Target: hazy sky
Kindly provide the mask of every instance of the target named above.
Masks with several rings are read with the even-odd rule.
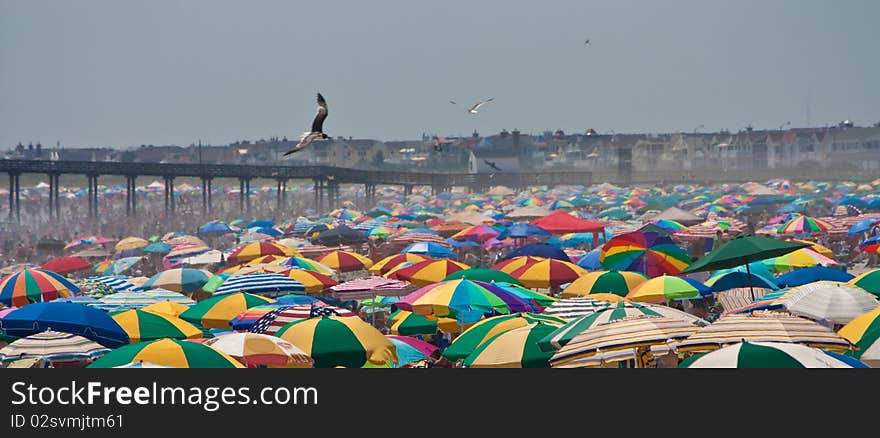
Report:
[[[503,0],[299,1],[142,0],[70,1],[0,0],[0,148],[34,140],[47,145],[128,147],[143,144],[227,143],[235,140],[297,135],[311,126],[317,90],[329,101],[329,116],[324,126],[327,134],[384,139],[415,139],[424,132],[444,135],[491,134],[507,128],[535,134],[550,128],[580,133],[591,127],[600,132],[690,132],[702,124],[705,130],[778,127],[789,120],[795,126],[824,125],[849,118],[860,126],[880,121],[880,0],[641,0],[568,0],[531,2]],[[491,96],[496,99],[473,116],[447,102],[471,103]]]

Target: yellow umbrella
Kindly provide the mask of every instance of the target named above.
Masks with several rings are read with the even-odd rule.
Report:
[[[121,240],[116,244],[114,248],[117,253],[128,250],[143,248],[151,244],[147,240],[137,237],[128,237]]]
[[[799,239],[790,238],[789,241],[800,243],[804,243],[812,245],[810,249],[826,257],[834,259],[834,252],[830,249],[824,246],[812,241]]]
[[[141,308],[141,310],[161,314],[177,317],[178,316],[185,311],[189,309],[189,306],[168,300],[164,300]]]

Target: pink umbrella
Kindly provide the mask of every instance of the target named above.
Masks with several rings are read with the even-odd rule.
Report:
[[[419,351],[421,353],[430,358],[439,348],[434,345],[419,339],[407,336],[390,335],[386,335],[387,338],[399,341],[408,345]]]

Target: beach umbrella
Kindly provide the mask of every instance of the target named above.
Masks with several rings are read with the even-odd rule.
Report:
[[[880,269],[876,269],[869,271],[867,271],[851,279],[848,283],[859,287],[879,297],[880,297]]]
[[[354,252],[337,250],[317,258],[317,261],[335,270],[342,272],[350,272],[354,271],[365,270],[372,266],[373,262],[369,258]]]
[[[791,313],[815,320],[838,324],[846,324],[854,318],[879,306],[880,302],[877,297],[856,286],[828,281],[818,281],[793,288],[791,293],[779,298],[778,304]]]
[[[290,247],[271,242],[254,242],[240,246],[231,252],[227,257],[227,263],[232,264],[245,263],[254,259],[267,255],[272,255],[285,257],[298,256],[299,254],[296,250]]]
[[[214,291],[214,295],[217,296],[241,292],[246,292],[266,296],[277,296],[289,293],[296,293],[305,292],[305,288],[303,284],[285,275],[277,273],[255,273],[244,275],[233,275],[225,281]]]
[[[114,249],[117,254],[124,251],[128,251],[142,249],[148,246],[150,242],[142,238],[136,237],[127,237],[117,242]]]
[[[806,216],[798,216],[789,220],[777,229],[777,234],[794,235],[808,235],[814,233],[821,233],[830,231],[833,227],[833,225],[822,220]]]
[[[110,349],[84,337],[72,334],[50,330],[46,330],[41,332],[17,339],[0,349],[0,362],[8,363],[18,359],[35,358],[48,361],[69,361],[90,360],[107,353]]]
[[[175,368],[175,367],[164,365],[155,364],[151,362],[140,361],[111,367],[114,368],[131,368],[135,369],[144,368]]]
[[[331,287],[339,284],[340,283],[326,275],[314,271],[303,269],[295,269],[291,268],[278,273],[288,277],[302,284],[306,293],[319,293]]]
[[[164,242],[154,242],[144,248],[144,252],[149,253],[167,253],[172,250],[174,246]]]
[[[415,287],[421,287],[442,281],[442,279],[454,272],[471,268],[467,264],[447,259],[443,259],[435,260],[431,259],[414,264],[410,266],[395,268],[384,275],[388,278],[402,280],[412,283]]]
[[[269,219],[264,219],[262,220],[258,220],[252,221],[243,228],[270,228],[274,226],[273,220]]]
[[[705,352],[745,341],[754,342],[781,342],[802,344],[817,348],[839,352],[844,352],[851,349],[851,343],[830,329],[806,318],[779,312],[757,311],[750,314],[731,314],[722,316],[708,326],[702,328],[676,346],[679,351]]]
[[[392,334],[403,335],[432,335],[436,333],[439,327],[440,319],[429,319],[425,316],[402,310],[395,310],[389,317],[390,329]],[[453,319],[452,321],[456,323],[453,331],[459,331],[460,327]]]
[[[87,270],[92,268],[92,264],[80,257],[72,256],[65,256],[52,259],[41,266],[40,269],[54,272],[62,275],[80,271]]]
[[[106,310],[114,310],[134,308],[140,308],[163,301],[171,301],[185,305],[190,305],[196,303],[192,299],[180,293],[163,289],[152,289],[147,291],[123,291],[101,297],[92,307],[100,308]]]
[[[808,248],[803,248],[784,255],[768,259],[761,261],[767,268],[775,272],[790,272],[794,270],[820,265],[821,266],[838,266],[837,262],[818,253]]]
[[[373,239],[385,239],[394,234],[397,231],[389,227],[380,225],[370,228],[366,233],[366,237]]]
[[[869,231],[872,227],[880,223],[880,218],[867,218],[861,220],[850,227],[847,232],[847,236],[852,236]]]
[[[239,266],[254,266],[270,264],[279,265],[288,259],[288,257],[276,255],[265,255],[251,260]]]
[[[538,341],[538,347],[545,351],[554,351],[559,349],[584,331],[600,325],[609,323],[629,317],[646,316],[666,317],[686,321],[698,326],[704,326],[709,324],[707,321],[682,311],[666,306],[643,303],[619,302],[614,304],[608,304],[604,307],[598,308],[595,312],[573,319]]]
[[[11,307],[23,307],[30,304],[54,300],[60,297],[65,298],[81,294],[82,290],[69,280],[54,272],[46,270],[28,268],[7,276],[0,281],[0,304]]]
[[[193,324],[199,326],[206,328],[215,328],[230,329],[229,321],[247,309],[254,306],[274,302],[274,300],[258,295],[243,293],[232,293],[212,297],[194,305],[187,310],[180,314],[180,318]]]
[[[522,284],[515,278],[504,272],[498,270],[480,267],[475,267],[454,272],[443,279],[442,281],[445,281],[465,278],[470,280],[474,280],[491,283],[508,283],[520,285]]]
[[[216,349],[201,343],[165,338],[147,342],[143,342],[122,347],[107,354],[90,364],[86,368],[111,368],[138,362],[146,362],[176,368],[244,368],[243,365],[230,356]]]
[[[219,336],[206,340],[203,344],[227,354],[247,366],[268,366],[290,368],[311,368],[314,362],[305,352],[287,341],[277,337],[263,334],[246,332],[238,332]]]
[[[189,294],[200,290],[214,274],[206,270],[187,268],[176,268],[157,273],[150,278],[141,288],[145,289],[159,288]]]
[[[611,293],[619,296],[624,297],[638,285],[650,279],[640,272],[620,271],[597,271],[587,273],[573,281],[562,291],[562,298],[569,298],[579,296],[587,296],[594,293]]]
[[[124,291],[141,291],[142,288],[128,281],[132,277],[122,275],[95,276],[72,281],[86,293],[90,293],[90,290],[96,285],[104,286],[101,291],[112,293]]]
[[[457,255],[445,246],[435,242],[416,242],[409,245],[399,252],[402,254],[417,254],[425,257],[438,259],[440,258],[457,259]]]
[[[129,338],[126,332],[103,310],[80,304],[61,302],[42,302],[28,305],[11,312],[0,319],[0,327],[7,335],[21,338],[50,329],[78,335],[85,337],[109,348],[114,348],[129,343]]]
[[[691,358],[680,364],[678,368],[761,368],[765,369],[774,368],[854,368],[854,366],[832,356],[820,349],[797,344],[774,342],[744,342],[727,346],[711,352],[698,355]]]
[[[874,367],[880,367],[880,307],[877,308],[858,316],[841,328],[838,333],[858,348],[854,351],[846,353],[853,357]]]
[[[554,288],[573,281],[588,272],[572,263],[550,258],[544,259],[532,264],[523,266],[507,273],[520,281],[525,287],[532,288]],[[502,271],[508,272],[504,268]]]
[[[423,315],[433,315],[437,317],[451,317],[463,323],[476,322],[486,314],[537,311],[538,307],[492,284],[462,279],[441,282],[425,286],[403,297],[395,303],[398,308]]]
[[[550,360],[551,366],[555,368],[574,368],[584,366],[583,360],[599,354],[617,351],[630,352],[634,349],[649,348],[653,346],[665,347],[671,343],[686,338],[694,333],[699,327],[689,322],[674,318],[650,316],[636,316],[623,318],[606,324],[601,324],[580,333],[554,353]]]
[[[452,361],[463,359],[471,354],[482,344],[494,336],[507,331],[537,323],[541,323],[560,328],[566,321],[557,317],[521,312],[512,314],[496,316],[484,319],[474,324],[455,338],[443,352],[443,356]]]
[[[314,359],[315,368],[327,368],[339,366],[351,368],[360,368],[368,364],[383,365],[389,362],[398,363],[394,344],[374,327],[357,318],[350,317],[322,316],[292,322],[281,328],[276,335],[298,347]]]
[[[588,271],[595,271],[602,270],[601,263],[601,248],[596,248],[589,251],[577,261],[576,265],[581,267]]]
[[[508,293],[519,299],[531,304],[536,307],[539,311],[557,301],[557,298],[541,293],[533,291],[525,287],[518,283],[498,282],[491,282],[490,284],[495,287],[506,293]]]
[[[165,299],[143,307],[139,310],[160,314],[177,317],[182,313],[190,308],[191,306],[167,299]]]
[[[123,257],[115,260],[102,272],[98,272],[107,275],[118,275],[122,274],[132,268],[136,264],[142,260],[142,257],[138,256],[133,256],[131,257]]]
[[[660,303],[666,301],[692,299],[699,299],[711,294],[712,290],[705,285],[691,278],[665,275],[653,278],[638,285],[626,295],[627,300],[638,302]]]
[[[671,234],[688,228],[686,226],[676,221],[667,219],[655,219],[646,223],[642,228],[651,227],[659,229]]]
[[[395,346],[395,350],[398,357],[398,363],[394,367],[402,367],[406,365],[428,360],[438,352],[438,347],[424,341],[409,336],[385,335]]]
[[[402,253],[389,256],[375,263],[369,268],[369,272],[374,275],[384,275],[390,270],[402,263],[409,262],[421,262],[429,259],[429,257],[413,253]]]
[[[873,236],[859,243],[859,251],[869,254],[874,253],[880,253],[880,236]]]
[[[272,335],[276,335],[281,328],[292,322],[312,318],[323,316],[352,317],[358,317],[355,313],[348,309],[329,305],[319,301],[314,303],[285,306],[281,308],[270,311],[258,319],[248,330],[252,332]]]
[[[608,302],[603,300],[597,299],[594,294],[592,297],[584,297],[564,298],[554,302],[543,310],[542,314],[546,315],[559,317],[566,320],[571,320],[594,312],[599,309],[607,307]]]
[[[515,257],[500,261],[491,267],[491,269],[498,270],[509,274],[518,269],[526,266],[530,266],[541,261],[546,260],[542,257],[521,256],[519,257]]]
[[[183,245],[189,245],[201,247],[208,247],[209,245],[203,240],[195,236],[189,235],[179,235],[163,239],[163,242],[168,244],[173,247],[177,247]]]
[[[816,265],[811,267],[794,270],[775,279],[775,283],[778,287],[782,288],[800,286],[819,281],[847,282],[853,279],[853,275],[839,269]]]
[[[198,228],[197,233],[201,236],[217,236],[229,233],[233,233],[235,231],[228,224],[223,222],[217,221],[212,221],[205,224]]]
[[[556,326],[542,323],[534,323],[526,326],[500,333],[487,340],[476,348],[463,362],[463,367],[468,368],[550,368],[549,360],[553,353],[540,350],[537,346],[537,341],[556,329]]]
[[[531,243],[522,246],[516,249],[506,256],[505,259],[510,259],[516,257],[525,256],[549,258],[567,262],[571,261],[567,254],[559,247],[546,243]]]
[[[538,226],[523,222],[519,222],[508,227],[497,236],[498,240],[502,240],[509,237],[518,239],[536,237],[551,237],[552,233]]]
[[[321,263],[304,257],[292,256],[277,262],[278,265],[309,270],[314,271],[329,276],[335,275],[336,273],[333,269]]]
[[[684,249],[674,243],[669,236],[654,232],[635,231],[615,236],[602,246],[600,257],[600,262],[603,268],[607,270],[632,271],[641,272],[652,278],[665,274],[676,275],[690,263],[690,257]]]
[[[741,288],[749,288],[750,286],[757,288],[775,290],[780,289],[773,281],[754,273],[750,273],[735,271],[729,271],[714,275],[705,282],[705,285],[710,287],[713,292],[718,292]]]
[[[339,225],[331,229],[321,232],[316,236],[312,238],[312,243],[328,246],[353,245],[364,243],[369,240],[363,232],[351,228],[346,225]]]
[[[459,231],[450,237],[454,240],[466,240],[482,242],[486,241],[499,235],[500,231],[494,228],[484,224],[478,224]],[[489,218],[485,219],[489,221]]]
[[[810,245],[809,249],[810,249],[826,257],[830,258],[834,258],[834,252],[830,249],[824,246],[812,241],[800,239],[790,238],[788,240],[792,242],[802,243],[806,243]]]
[[[130,309],[112,315],[113,320],[117,322],[128,335],[132,343],[147,341],[164,338],[184,339],[197,338],[203,336],[202,330],[187,322],[175,316],[135,309]]]

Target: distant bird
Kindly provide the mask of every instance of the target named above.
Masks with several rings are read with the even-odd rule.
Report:
[[[453,101],[454,100],[450,100],[448,101],[452,104],[457,105],[457,102]]]
[[[472,114],[476,114],[478,108],[487,103],[491,102],[495,99],[494,98],[490,98],[484,101],[479,101],[467,110],[468,112]]]
[[[589,45],[590,44],[590,40],[588,37],[585,41],[585,45]]]
[[[498,167],[497,166],[495,162],[491,162],[485,159],[484,158],[484,163],[488,166],[497,171],[501,171],[502,170]]]
[[[323,123],[328,115],[328,111],[327,104],[323,96],[319,93],[317,93],[317,101],[318,105],[317,112],[312,124],[311,131],[309,132],[304,132],[300,137],[299,143],[291,150],[282,155],[285,156],[292,154],[301,150],[306,147],[314,141],[327,139],[331,138],[323,132]]]

